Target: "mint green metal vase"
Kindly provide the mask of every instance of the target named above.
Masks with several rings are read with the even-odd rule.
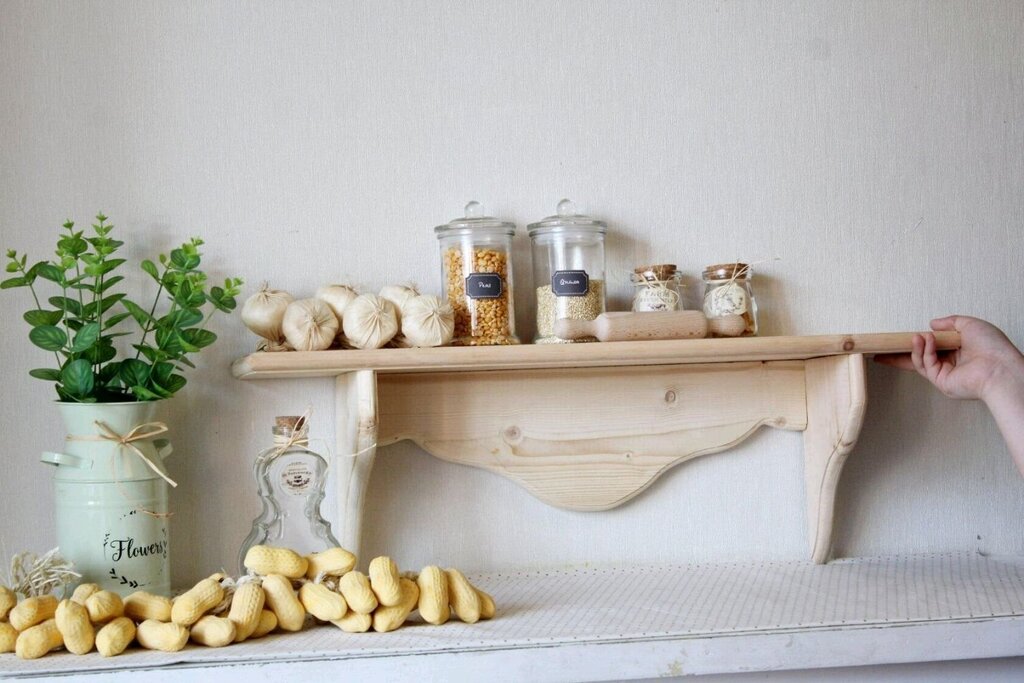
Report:
[[[43,453],[42,461],[55,466],[54,479],[57,542],[63,556],[74,563],[84,582],[91,582],[124,595],[139,590],[165,595],[170,594],[168,515],[168,486],[163,460],[171,451],[168,440],[153,437],[165,427],[153,421],[159,402],[81,404],[57,403],[68,435],[63,451]]]

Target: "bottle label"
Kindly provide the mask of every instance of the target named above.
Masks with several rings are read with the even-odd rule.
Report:
[[[314,473],[304,462],[295,462],[287,465],[281,472],[281,479],[284,491],[292,495],[303,495],[310,489],[314,479]]]
[[[735,283],[730,283],[707,291],[704,302],[704,312],[707,317],[719,317],[730,314],[744,315],[748,310],[747,294],[743,287]]]
[[[552,275],[551,282],[552,292],[557,296],[584,296],[588,294],[589,290],[589,276],[584,270],[564,270],[562,271],[557,271]]]
[[[472,273],[466,279],[465,285],[466,296],[472,299],[492,299],[499,298],[503,292],[503,282],[501,276],[496,273]]]

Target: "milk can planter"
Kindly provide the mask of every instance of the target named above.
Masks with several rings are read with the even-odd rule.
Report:
[[[72,562],[83,580],[126,595],[138,589],[164,595],[170,592],[169,488],[176,485],[163,460],[171,454],[168,426],[158,420],[158,408],[187,384],[182,372],[194,366],[188,357],[213,343],[217,336],[206,327],[215,311],[232,312],[242,281],[228,277],[221,286],[207,286],[207,276],[199,269],[201,240],[195,237],[153,261],[143,260],[139,267],[154,282],[155,297],[142,306],[114,289],[124,278],[113,273],[126,261],[114,256],[123,243],[110,237],[112,227],[100,213],[89,236],[67,221],[57,242],[56,258],[29,265],[27,257],[8,249],[6,271],[15,275],[0,283],[0,288],[29,288],[34,307],[24,314],[32,344],[51,354],[52,366],[30,370],[31,376],[54,383],[66,435],[64,443],[42,455],[43,462],[54,466],[55,526],[61,555]],[[42,279],[59,295],[43,298],[39,288]],[[122,331],[134,323],[136,331]]]

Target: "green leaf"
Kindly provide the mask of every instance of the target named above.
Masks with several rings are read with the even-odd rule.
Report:
[[[49,303],[55,307],[80,318],[83,314],[82,305],[76,300],[65,297],[56,296],[49,299]]]
[[[189,344],[200,349],[209,346],[215,342],[217,337],[214,333],[208,330],[195,328],[191,328],[182,330],[181,335],[185,340]]]
[[[105,279],[101,285],[96,288],[100,294],[106,293],[105,292],[115,285],[124,280],[124,276],[113,276],[113,277]]]
[[[80,398],[88,396],[92,392],[94,385],[94,379],[90,362],[85,359],[77,359],[66,364],[61,372],[61,383],[65,391],[74,396]]]
[[[131,386],[131,392],[140,400],[161,400],[163,397],[140,385]]]
[[[149,275],[155,280],[159,282],[160,279],[158,270],[156,265],[150,260],[147,259],[142,261],[141,265],[141,269]]]
[[[28,311],[23,314],[24,320],[30,325],[34,327],[42,325],[55,325],[60,321],[63,316],[62,311],[50,311],[37,309]]]
[[[37,270],[38,276],[51,281],[58,283],[62,282],[65,277],[64,271],[60,268],[50,263],[42,263]]]
[[[119,313],[111,316],[104,321],[104,330],[109,329],[116,325],[125,319],[132,316],[130,313],[124,312],[126,313]]]
[[[109,259],[102,263],[100,270],[100,274],[104,274],[108,273],[125,263],[125,259]]]
[[[200,257],[196,254],[192,248],[193,253],[189,253],[183,248],[175,249],[170,252],[170,261],[173,266],[182,271],[188,271],[197,267],[200,263]]]
[[[98,341],[100,334],[100,326],[98,322],[92,322],[85,324],[76,334],[71,349],[72,353],[79,353],[91,347]]]
[[[94,365],[106,363],[116,357],[117,353],[116,349],[113,347],[109,341],[103,340],[101,343],[88,348],[82,353],[82,357],[88,360]]]
[[[143,361],[133,358],[122,361],[120,365],[119,376],[123,381],[126,386],[145,385],[149,379],[151,369],[149,365]]]
[[[202,322],[203,316],[200,310],[193,308],[181,308],[173,314],[173,320],[168,321],[178,328],[187,328]]]
[[[30,370],[29,373],[32,377],[48,381],[59,381],[61,377],[61,373],[60,370],[44,368]]]
[[[156,349],[147,344],[133,344],[132,346],[151,362],[156,362],[163,359],[164,354]]]
[[[64,347],[67,341],[67,336],[63,330],[53,325],[42,325],[33,328],[29,334],[30,341],[37,346],[48,351],[59,351]]]
[[[94,317],[99,314],[104,313],[112,307],[116,303],[126,296],[124,293],[116,293],[101,300],[92,302],[86,305],[84,309],[84,317],[89,318]]]
[[[115,363],[109,363],[100,368],[97,374],[97,379],[100,384],[108,386],[119,386],[119,376],[122,363],[119,362]]]
[[[144,328],[153,323],[153,319],[151,315],[139,305],[127,299],[122,299],[121,303],[127,310],[140,326]]]
[[[26,286],[29,284],[25,277],[18,276],[18,277],[9,278],[0,282],[0,289],[6,289]]]

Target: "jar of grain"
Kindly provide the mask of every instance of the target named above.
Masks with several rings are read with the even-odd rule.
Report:
[[[712,265],[704,269],[702,276],[704,283],[703,312],[708,319],[731,314],[738,314],[744,319],[746,326],[742,336],[755,336],[758,330],[757,309],[751,286],[751,268],[747,263],[732,263]]]
[[[465,346],[518,344],[514,328],[512,261],[511,250],[516,225],[485,215],[481,203],[472,201],[465,206],[465,217],[455,219],[434,229],[441,249],[443,290],[454,311],[454,336],[452,344]]]
[[[554,334],[555,321],[564,318],[583,320],[592,320],[605,311],[605,259],[604,244],[607,227],[605,222],[577,213],[574,203],[564,198],[557,206],[557,213],[527,227],[532,241],[533,268],[537,307],[537,332],[535,343],[569,343],[583,341],[597,341],[593,336],[572,340],[562,339]]]

